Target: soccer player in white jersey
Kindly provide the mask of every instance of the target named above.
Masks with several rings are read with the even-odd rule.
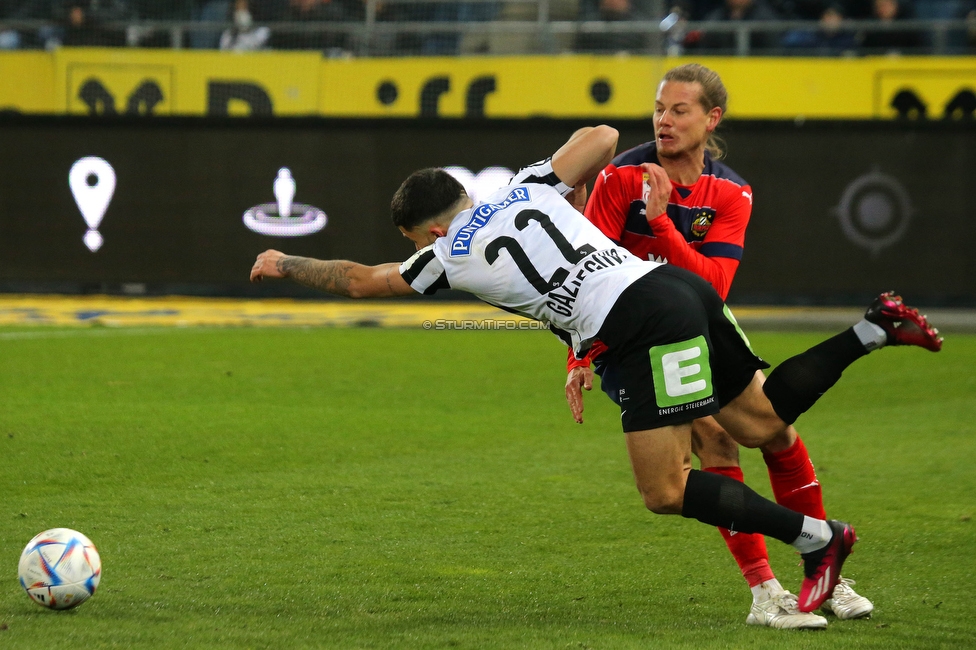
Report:
[[[620,387],[621,417],[637,486],[647,508],[658,514],[676,514],[736,531],[761,533],[793,546],[803,555],[805,575],[798,598],[801,611],[815,611],[830,595],[857,536],[849,524],[810,518],[763,498],[741,482],[691,468],[691,421],[712,414],[739,444],[754,449],[786,436],[786,429],[834,383],[849,364],[878,346],[901,343],[890,333],[897,328],[922,327],[930,337],[937,334],[893,297],[875,304],[858,325],[781,364],[766,380],[761,370],[770,367],[755,354],[725,304],[706,281],[683,269],[639,259],[610,241],[563,198],[601,171],[614,154],[618,133],[607,125],[580,130],[548,160],[524,169],[509,184],[476,206],[457,181],[441,169],[420,170],[404,181],[390,205],[394,222],[419,250],[407,262],[367,266],[344,260],[315,260],[270,250],[260,254],[251,270],[251,281],[285,277],[313,288],[348,297],[392,297],[452,288],[465,290],[494,305],[547,323],[552,331],[581,356],[596,337],[608,346],[609,367]]]

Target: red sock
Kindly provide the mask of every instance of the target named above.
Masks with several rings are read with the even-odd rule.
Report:
[[[822,496],[822,490],[816,476],[814,467],[803,442],[798,436],[796,442],[789,448],[780,452],[769,454],[764,452],[763,456],[767,466],[771,484],[776,502],[783,506],[816,519],[826,519]]]
[[[750,534],[738,532],[734,533],[725,528],[718,527],[720,532],[750,587],[756,586],[775,577],[769,565],[767,550],[764,536],[757,533]],[[709,467],[702,470],[731,478],[740,482],[744,482],[743,474],[740,467]]]

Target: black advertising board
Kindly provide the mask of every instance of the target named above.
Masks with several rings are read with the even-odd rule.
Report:
[[[729,301],[754,302],[861,304],[882,290],[894,289],[923,305],[976,306],[976,223],[971,196],[976,185],[976,131],[973,124],[911,125],[879,122],[819,123],[800,125],[751,123],[729,129],[729,164],[752,183],[755,200],[743,259]]]
[[[200,119],[100,120],[49,117],[0,119],[0,286],[1,291],[175,293],[210,295],[312,295],[289,282],[249,286],[246,275],[256,254],[268,247],[320,258],[344,258],[370,263],[403,260],[413,249],[389,221],[388,205],[393,192],[411,171],[425,166],[452,166],[466,184],[481,192],[504,180],[506,171],[548,156],[582,123],[567,121],[399,121],[333,120],[209,121]],[[906,126],[895,123],[729,123],[723,126],[729,165],[752,184],[755,203],[742,264],[729,299],[740,302],[820,303],[858,301],[891,287],[912,296],[913,300],[942,304],[976,304],[976,259],[971,246],[975,232],[968,196],[976,178],[976,129],[965,125]],[[652,137],[648,121],[614,123],[621,133],[619,152]]]

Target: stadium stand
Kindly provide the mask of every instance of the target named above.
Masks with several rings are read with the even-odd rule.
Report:
[[[266,49],[320,51],[331,57],[364,56],[488,54],[527,54],[569,52],[599,53],[760,55],[919,54],[967,54],[976,50],[976,0],[678,0],[674,5],[657,0],[0,0],[0,49],[52,49],[59,46],[117,46],[243,50]]]

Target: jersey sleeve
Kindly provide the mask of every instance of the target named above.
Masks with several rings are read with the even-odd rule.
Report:
[[[436,255],[432,244],[420,250],[400,265],[399,271],[403,279],[418,293],[430,295],[441,289],[449,289],[450,285],[444,267]]]
[[[691,247],[666,214],[650,219],[649,224],[654,235],[665,242],[667,262],[696,273],[708,281],[724,300],[727,296],[742,256],[746,229],[751,215],[752,203],[751,187],[747,185],[733,193],[729,192],[726,199],[718,205],[714,221],[699,251]]]
[[[573,369],[578,367],[589,368],[592,362],[599,356],[605,352],[608,348],[601,340],[595,340],[582,359],[577,359],[572,347],[569,348],[567,362],[567,372],[571,372]]]
[[[573,191],[573,187],[567,185],[560,180],[553,170],[551,157],[520,169],[513,177],[508,185],[531,184],[543,184],[554,188],[564,197],[568,194]]]
[[[737,187],[724,195],[724,200],[718,209],[715,220],[706,236],[700,249],[701,253],[709,257],[718,258],[730,258],[740,262],[743,253],[746,230],[751,217],[752,205],[752,187],[747,185]]]
[[[640,196],[639,189],[637,194],[633,194],[633,188],[628,188],[624,177],[612,163],[598,174],[591,194],[584,210],[585,216],[609,238],[619,245],[622,240],[627,216],[632,198]]]

